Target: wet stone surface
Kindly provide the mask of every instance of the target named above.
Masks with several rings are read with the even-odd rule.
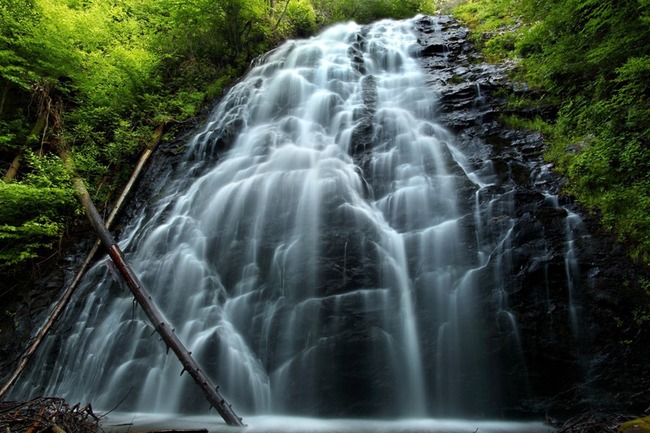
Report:
[[[428,84],[438,92],[441,122],[456,134],[457,145],[466,152],[489,160],[496,171],[492,186],[481,192],[481,196],[490,196],[490,189],[513,188],[516,220],[513,228],[511,266],[515,272],[504,282],[510,307],[518,323],[525,366],[513,364],[513,383],[520,376],[526,376],[527,395],[510,408],[511,413],[520,415],[549,413],[562,416],[586,410],[641,413],[647,407],[650,385],[650,368],[645,360],[650,356],[650,333],[645,326],[637,326],[631,318],[639,298],[643,299],[639,283],[648,273],[630,260],[624,247],[601,229],[596,219],[573,202],[572,198],[561,194],[563,181],[543,159],[544,139],[538,132],[510,130],[498,122],[501,113],[531,116],[526,107],[515,113],[505,107],[505,100],[492,96],[497,92],[523,94],[530,90],[525,85],[511,81],[507,75],[513,64],[490,65],[481,59],[468,40],[469,31],[453,19],[423,17],[418,24],[421,64],[429,73]],[[569,229],[574,233],[575,272],[572,295],[567,294],[567,212],[577,215],[582,223]],[[548,196],[553,194],[558,203],[550,203]],[[574,307],[569,306],[569,296],[573,296]]]

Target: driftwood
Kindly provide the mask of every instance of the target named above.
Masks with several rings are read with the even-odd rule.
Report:
[[[112,236],[105,227],[101,217],[95,207],[81,178],[76,175],[73,179],[73,185],[76,194],[97,234],[108,253],[136,299],[153,325],[155,329],[161,336],[168,348],[174,352],[183,366],[183,370],[188,372],[203,392],[210,405],[216,409],[227,424],[234,426],[244,426],[242,419],[235,414],[231,407],[220,394],[217,388],[199,367],[178,337],[174,334],[173,330],[156,307],[151,296],[141,283],[125,258],[121,250]],[[71,157],[62,151],[62,156],[70,172],[74,173]]]
[[[60,398],[47,398],[42,397],[26,402],[0,402],[0,432],[31,433],[51,432],[56,433],[93,433],[98,432],[101,418],[94,414],[91,405],[82,406],[78,405],[71,406]]]
[[[106,416],[105,414],[95,415],[90,404],[82,407],[78,404],[71,406],[63,398],[39,397],[26,402],[0,402],[0,433],[98,433],[107,429],[101,425]],[[132,432],[135,433],[208,433],[208,429],[204,428],[180,429],[156,429]],[[132,424],[124,424],[129,427],[128,431],[131,432]],[[116,431],[122,431],[121,427]]]
[[[65,309],[85,273],[92,262],[94,257],[98,250],[101,242],[97,240],[81,265],[70,283],[62,293],[59,299],[48,316],[47,320],[36,335],[27,349],[23,354],[12,376],[4,383],[0,389],[0,402],[10,389],[11,389],[42,341],[49,332]],[[126,200],[146,163],[153,152],[162,139],[165,124],[160,124],[156,130],[153,138],[141,156],[125,187],[120,195],[106,221],[106,227],[110,228],[115,219],[121,210]]]

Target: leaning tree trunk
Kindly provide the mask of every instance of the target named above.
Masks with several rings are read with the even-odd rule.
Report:
[[[77,176],[73,176],[73,185],[76,194],[97,234],[108,253],[136,299],[153,325],[155,329],[161,336],[165,343],[177,356],[183,367],[183,371],[187,371],[193,378],[204,394],[210,405],[218,411],[227,424],[234,426],[244,426],[242,419],[235,414],[231,407],[220,394],[217,388],[199,367],[192,357],[190,352],[186,349],[155,305],[151,296],[141,283],[125,258],[115,240],[104,225],[103,221],[92,201],[82,179]],[[74,174],[72,159],[66,152],[61,152],[64,162],[70,171]]]
[[[9,183],[14,180],[17,176],[22,160],[24,156],[24,153],[21,149],[16,155],[12,161],[3,179],[4,183]]]
[[[275,32],[277,29],[283,18],[284,18],[291,0],[287,0],[285,4],[284,8],[280,16],[276,22],[272,30],[272,32]]]

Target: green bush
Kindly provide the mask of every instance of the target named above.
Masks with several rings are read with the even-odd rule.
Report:
[[[469,0],[455,11],[479,33],[475,38],[491,57],[520,56],[524,80],[544,90],[547,101],[557,106],[557,117],[538,121],[507,119],[508,123],[540,130],[546,135],[549,146],[546,156],[567,179],[566,192],[575,195],[578,200],[602,216],[603,225],[615,232],[621,240],[627,242],[634,257],[650,262],[650,87],[647,78],[650,74],[650,9],[648,0],[559,0],[552,2],[541,2],[537,0]],[[509,31],[514,21],[519,24]]]
[[[316,21],[316,14],[312,5],[308,0],[294,0],[289,2],[287,7],[286,18],[289,25],[285,32],[288,30],[287,35],[291,37],[307,37],[312,35],[317,31],[318,27]]]
[[[75,215],[76,203],[69,181],[69,176],[59,158],[50,156],[40,157],[28,152],[25,159],[30,171],[23,181],[10,183],[0,182],[0,200],[3,204],[0,210],[0,270],[23,264],[30,259],[37,257],[42,251],[50,248],[63,234],[66,222]]]

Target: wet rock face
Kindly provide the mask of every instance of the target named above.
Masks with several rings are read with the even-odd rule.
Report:
[[[525,88],[508,80],[509,65],[495,65],[484,63],[468,41],[468,30],[449,17],[432,18],[424,17],[418,23],[421,64],[428,71],[430,85],[438,91],[442,123],[456,134],[457,145],[469,154],[490,160],[494,174],[491,189],[514,188],[514,211],[516,216],[511,245],[511,274],[504,283],[510,308],[517,320],[525,365],[510,361],[513,393],[510,408],[504,408],[504,413],[516,415],[552,413],[557,416],[566,416],[583,410],[628,411],[640,413],[649,405],[650,369],[646,361],[650,356],[650,333],[646,324],[632,320],[646,298],[638,284],[648,273],[631,263],[624,248],[603,232],[595,219],[588,216],[567,197],[560,194],[562,181],[541,157],[545,147],[543,138],[538,132],[509,130],[498,122],[499,115],[505,111],[504,101],[493,96],[501,88],[513,93]],[[575,261],[567,256],[567,230],[571,231]],[[568,213],[580,215],[580,224],[567,229]],[[574,267],[574,279],[567,281],[567,266]],[[549,202],[549,194],[557,195],[557,203]],[[501,356],[503,365],[508,366],[509,361]],[[497,343],[501,337],[496,333],[493,337]]]

